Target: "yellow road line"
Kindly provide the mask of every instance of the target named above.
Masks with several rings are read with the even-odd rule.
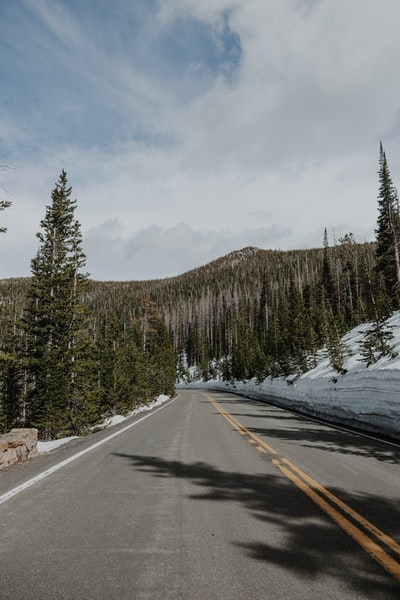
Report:
[[[203,394],[240,435],[247,435],[249,443],[256,447],[259,452],[273,454],[272,462],[284,475],[311,499],[335,522],[396,579],[400,582],[400,563],[391,557],[385,550],[328,502],[327,499],[385,545],[400,556],[400,545],[394,540],[375,526],[305,473],[293,463],[284,457],[279,457],[277,451],[250,431],[207,394]]]
[[[203,394],[237,431],[242,435],[246,435],[260,446],[266,451],[271,454],[277,454],[277,451],[275,450],[269,445],[263,441],[257,436],[250,431],[243,425],[238,421],[231,415],[212,398],[208,394]]]
[[[282,473],[286,475],[293,483],[311,499],[328,515],[349,535],[396,579],[400,582],[400,564],[384,551],[382,547],[380,546],[353,524],[321,497],[303,481],[283,465],[280,460],[273,459],[272,461]]]
[[[400,556],[400,546],[397,542],[380,530],[374,525],[351,508],[321,485],[306,474],[289,460],[285,458],[281,458],[281,462],[287,464],[292,471],[296,472],[313,488],[314,488],[351,517],[371,533],[377,537],[381,542],[385,544],[394,552]]]

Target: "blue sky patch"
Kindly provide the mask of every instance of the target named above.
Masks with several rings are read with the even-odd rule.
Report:
[[[33,2],[22,0],[22,3],[0,4],[0,18],[5,24],[2,42],[3,50],[0,60],[0,75],[2,82],[2,96],[0,106],[28,131],[33,124],[41,134],[31,143],[45,145],[50,131],[56,130],[65,143],[76,143],[77,139],[86,146],[101,145],[115,138],[120,140],[139,139],[152,145],[168,138],[168,132],[158,131],[159,108],[152,88],[162,90],[179,106],[207,91],[217,77],[223,76],[227,82],[234,77],[240,62],[241,54],[240,37],[229,27],[229,13],[221,14],[218,21],[212,25],[194,18],[181,16],[166,27],[156,28],[158,3],[153,0],[136,0],[132,2],[97,0],[58,2]],[[135,83],[139,80],[153,82],[140,88]]]
[[[184,75],[189,72],[192,66],[199,66],[214,77],[220,74],[230,76],[239,65],[241,53],[240,37],[229,29],[228,16],[224,15],[222,27],[212,27],[208,24],[194,19],[186,19],[182,18],[175,21],[173,25],[164,36],[160,37],[156,42],[155,49],[156,54],[169,66],[167,70],[177,75]]]

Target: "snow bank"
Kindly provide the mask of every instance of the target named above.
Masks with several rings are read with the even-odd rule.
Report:
[[[229,382],[218,381],[194,382],[189,386],[228,391],[251,398],[269,401],[289,409],[334,422],[400,439],[400,311],[396,311],[386,323],[390,327],[393,334],[391,345],[398,356],[391,359],[385,356],[369,367],[361,360],[360,345],[370,324],[360,325],[345,335],[342,339],[350,351],[344,363],[345,375],[339,375],[329,364],[329,358],[322,359],[317,367],[299,377],[291,376],[284,378],[268,378],[261,382],[253,380],[244,382],[239,381]]]

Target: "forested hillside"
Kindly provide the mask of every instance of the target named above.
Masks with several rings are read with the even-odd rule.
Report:
[[[284,373],[307,368],[317,350],[329,339],[338,339],[345,329],[371,316],[371,289],[369,275],[374,270],[374,244],[357,245],[350,235],[334,247],[284,252],[247,248],[230,254],[214,262],[176,278],[153,284],[152,293],[165,319],[173,338],[176,352],[191,366],[198,365],[203,376],[212,376],[214,362],[223,359],[223,373],[226,378],[244,378]]]
[[[105,282],[89,281],[82,300],[88,311],[86,327],[92,339],[96,340],[96,351],[93,360],[99,360],[104,379],[101,406],[112,412],[132,408],[132,394],[143,399],[157,392],[168,391],[157,380],[163,372],[164,352],[168,352],[167,330],[174,347],[181,377],[188,376],[187,367],[196,367],[199,374],[206,378],[214,376],[217,367],[225,378],[243,379],[305,371],[313,365],[317,352],[325,346],[339,372],[344,355],[339,342],[343,332],[359,323],[376,318],[377,293],[372,283],[376,265],[376,244],[356,244],[350,234],[331,247],[283,252],[246,248],[227,255],[209,264],[176,277],[161,280],[137,282]],[[19,329],[19,320],[23,314],[31,279],[0,280],[1,318],[1,341],[3,352],[2,372],[13,366],[12,356],[17,344],[24,345],[24,334]],[[153,387],[147,388],[138,375],[143,369],[141,349],[153,343],[157,326],[157,350],[153,356]],[[16,384],[18,394],[23,392],[20,382]],[[3,385],[3,394],[14,392]],[[390,309],[382,307],[382,315]],[[7,380],[11,386],[13,378]]]
[[[333,344],[347,328],[374,317],[370,281],[375,265],[375,246],[371,244],[358,245],[348,236],[333,247],[285,252],[245,248],[177,277],[162,280],[138,282],[103,282],[89,281],[83,300],[91,315],[86,326],[94,337],[106,336],[109,346],[116,348],[124,337],[128,337],[132,327],[141,323],[141,334],[138,329],[134,335],[137,344],[145,343],[145,328],[153,329],[151,324],[159,311],[168,330],[181,366],[197,366],[203,376],[211,376],[216,361],[223,359],[225,377],[243,378],[303,370],[312,364],[314,354],[330,339]],[[0,281],[2,308],[2,347],[6,349],[8,341],[18,326],[18,319],[22,316],[30,279],[9,279]]]

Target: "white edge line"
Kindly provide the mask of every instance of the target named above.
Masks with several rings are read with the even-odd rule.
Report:
[[[171,401],[165,404],[160,407],[123,428],[90,446],[48,469],[0,496],[0,505],[40,481],[46,478],[55,472],[61,469],[72,462],[105,443],[139,424],[157,413],[168,406],[178,398],[179,394]]]

